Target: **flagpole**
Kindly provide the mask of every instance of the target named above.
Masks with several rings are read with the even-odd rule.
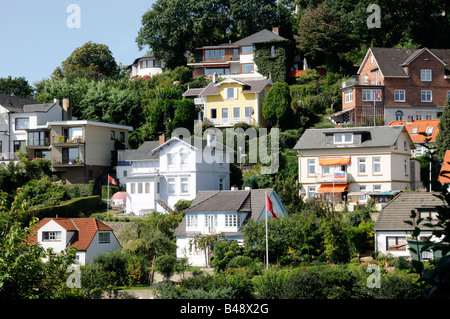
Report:
[[[108,173],[108,177],[107,181],[108,183],[107,192],[107,215],[109,218],[109,175]]]
[[[268,205],[267,197],[267,193],[265,193],[266,195],[265,216],[265,220],[266,232],[266,270],[268,270],[269,261],[268,258],[268,224],[267,203]]]

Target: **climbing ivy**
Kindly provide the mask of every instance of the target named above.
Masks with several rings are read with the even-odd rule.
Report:
[[[288,74],[288,58],[287,49],[289,42],[286,40],[274,40],[269,42],[259,43],[255,44],[254,55],[254,61],[257,66],[259,73],[273,80],[273,82],[286,82]]]

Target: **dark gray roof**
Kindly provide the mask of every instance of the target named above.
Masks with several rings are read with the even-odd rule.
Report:
[[[266,29],[264,29],[260,31],[242,39],[235,42],[234,44],[243,45],[249,45],[257,43],[262,43],[271,41],[276,40],[280,41],[285,40],[287,40],[276,33],[275,33]]]
[[[199,96],[218,95],[220,91],[220,84],[222,83],[235,82],[243,84],[243,93],[258,93],[262,91],[268,84],[272,84],[271,79],[246,80],[237,80],[229,79],[228,82],[210,83],[204,88],[200,90],[198,89],[192,89],[188,90],[183,94],[186,96],[193,96],[195,95]]]
[[[160,154],[158,149],[160,145],[158,141],[146,141],[134,152],[125,160],[128,161],[133,161],[159,159]],[[222,144],[217,142],[215,149],[221,151],[234,152],[232,150]],[[207,149],[209,148],[208,144],[206,140],[202,139],[201,142],[201,149]],[[188,141],[190,145],[195,147],[195,137],[191,137]],[[164,143],[167,143],[171,140],[169,140]]]
[[[235,190],[209,191],[199,191],[196,197],[189,208],[184,213],[233,212],[246,212],[250,213],[249,218],[250,218],[256,221],[259,217],[265,206],[266,202],[265,195],[271,196],[274,191],[271,187],[270,189]],[[186,227],[185,218],[184,218],[177,228],[174,235],[175,236],[195,235],[196,234],[186,232]],[[242,236],[242,234],[239,230],[239,232],[224,234],[226,236]]]
[[[152,151],[159,146],[159,141],[146,141],[134,152],[130,154],[126,160],[126,161],[147,160],[155,159],[159,159],[159,152],[154,152],[156,153],[152,154]]]
[[[37,100],[33,99],[24,97],[13,96],[5,94],[0,94],[0,105],[6,109],[10,112],[19,113],[27,112],[31,112],[35,111],[34,108],[39,109],[43,108]],[[24,110],[26,105],[26,111]]]
[[[402,66],[409,64],[413,60],[428,48],[416,49],[386,48],[372,47],[371,49],[380,69],[382,73],[385,77],[401,77],[408,76]],[[431,49],[429,50],[445,63],[449,64],[450,60],[450,50],[446,49]],[[448,65],[445,70],[448,71]]]
[[[440,206],[445,203],[435,195],[439,193],[419,192],[402,192],[397,196],[382,209],[377,219],[374,229],[378,231],[397,230],[413,230],[414,227],[405,223],[404,221],[412,221],[411,217],[411,211],[416,210],[422,207],[429,207]],[[431,228],[422,226],[419,228],[426,230],[431,230]]]
[[[403,125],[397,126],[386,126],[364,127],[339,128],[319,129],[307,129],[303,134],[293,149],[301,150],[310,149],[337,148],[375,147],[388,147],[394,145],[399,135],[403,132],[407,132]],[[347,144],[332,144],[332,138],[327,137],[336,133],[362,133],[361,143]],[[410,140],[410,145],[414,148],[414,143]],[[406,137],[410,139],[408,134]]]

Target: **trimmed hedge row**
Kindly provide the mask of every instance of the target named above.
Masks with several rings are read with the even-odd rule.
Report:
[[[58,214],[58,217],[82,217],[90,213],[97,211],[101,208],[101,204],[100,197],[97,195],[91,196],[76,198],[62,202],[58,205],[47,207],[37,206],[31,207],[28,211],[30,215],[41,219],[45,217],[54,217]]]

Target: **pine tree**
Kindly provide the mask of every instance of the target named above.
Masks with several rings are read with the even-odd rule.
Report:
[[[438,124],[439,132],[436,137],[435,144],[435,155],[441,162],[444,158],[445,152],[450,149],[450,111],[449,102],[448,100],[444,108],[443,113],[440,118],[440,123]]]

